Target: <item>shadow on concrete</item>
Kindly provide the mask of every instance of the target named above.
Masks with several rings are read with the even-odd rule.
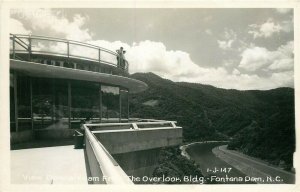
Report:
[[[86,150],[84,148],[84,155],[85,161],[86,173],[87,177],[88,184],[93,184],[93,182],[92,181],[88,179],[90,177],[92,177],[89,164]]]
[[[27,149],[32,148],[37,148],[50,147],[59,146],[74,145],[74,139],[70,138],[72,139],[65,139],[55,140],[57,139],[49,140],[36,140],[28,142],[19,143],[15,144],[11,144],[11,150]]]

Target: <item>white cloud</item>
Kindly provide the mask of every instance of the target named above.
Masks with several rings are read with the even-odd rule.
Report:
[[[234,40],[230,40],[226,41],[217,40],[219,47],[220,48],[224,50],[227,50],[231,48],[232,46],[232,44]]]
[[[269,89],[281,86],[292,86],[293,82],[293,71],[277,72],[267,77],[261,77],[255,74],[251,75],[247,74],[242,74],[238,69],[234,69],[231,74],[223,67],[213,68],[205,67],[201,67],[195,64],[191,59],[188,53],[177,50],[167,50],[164,44],[160,42],[144,41],[136,43],[131,46],[127,44],[123,44],[120,42],[116,42],[98,41],[98,45],[113,49],[119,48],[119,46],[123,46],[127,51],[126,56],[130,64],[130,73],[141,72],[153,72],[163,77],[176,81],[194,82],[213,85],[219,87],[225,88],[246,90],[249,89]],[[291,51],[287,51],[291,48],[292,43],[288,43],[287,45],[278,48],[276,55],[285,54]]]
[[[260,25],[258,24],[253,24],[249,25],[250,29],[248,32],[248,33],[253,35],[254,38],[263,37],[267,38],[272,36],[273,34],[281,32],[281,31],[286,32],[291,32],[293,29],[293,22],[288,20],[280,23],[275,23],[272,19],[268,19],[266,22]]]
[[[225,39],[229,40],[232,39],[236,39],[237,35],[236,32],[231,29],[229,29],[225,28],[224,35]]]
[[[219,48],[223,49],[224,50],[229,50],[231,49],[234,42],[237,38],[237,36],[236,32],[235,32],[231,29],[229,29],[225,28],[223,36],[223,40],[217,40],[217,41]]]
[[[285,86],[293,87],[294,85],[294,71],[284,71],[286,72],[281,72],[273,73],[270,79],[271,80],[274,87],[287,87]]]
[[[31,32],[31,31],[25,28],[23,24],[24,23],[22,23],[18,20],[11,18],[10,21],[10,33],[19,34],[30,34]]]
[[[239,70],[235,69],[234,69],[232,73],[233,75],[237,75],[241,74]]]
[[[290,8],[277,8],[276,10],[278,13],[285,14],[290,12],[294,9]]]
[[[275,60],[274,63],[269,66],[270,69],[273,70],[291,70],[293,69],[294,61],[294,60],[290,58],[285,58],[287,59]]]
[[[269,70],[288,70],[293,68],[294,59],[293,58],[293,41],[291,41],[286,44],[281,46],[276,50],[274,51],[270,51],[265,48],[261,47],[251,47],[244,50],[241,55],[242,57],[239,67],[244,69],[248,71],[252,71],[253,72],[265,67]]]
[[[245,69],[249,71],[255,71],[268,64],[269,60],[269,52],[266,48],[258,47],[252,47],[254,48],[249,48],[243,51],[242,55],[241,53],[242,59],[239,66],[239,67]]]
[[[222,61],[222,65],[226,67],[230,67],[236,65],[237,62],[235,60],[231,59],[226,59]]]
[[[20,17],[22,20],[29,21],[31,25],[32,31],[41,30],[47,31],[49,33],[55,33],[52,35],[59,35],[65,38],[74,40],[83,41],[92,40],[91,35],[88,29],[82,27],[88,18],[78,14],[74,15],[71,21],[63,15],[63,13],[59,11],[55,11],[51,9],[24,9],[20,10],[15,8],[12,12],[12,16]]]
[[[276,33],[280,32],[281,28],[282,27],[278,24],[276,24],[271,20],[269,18],[269,20],[261,25],[256,24],[252,24],[248,26],[252,29],[247,33],[254,35],[253,36],[254,38],[261,37],[269,37],[274,34],[272,33]]]
[[[210,69],[204,74],[199,75],[198,78],[194,78],[186,77],[181,79],[182,81],[191,82],[196,82],[204,84],[208,84],[216,86],[221,88],[230,89],[249,90],[256,89],[263,90],[281,87],[293,86],[293,80],[294,76],[293,71],[280,72],[272,74],[270,77],[262,77],[255,74],[251,75],[238,73],[238,71],[234,71],[234,73],[230,74],[223,68],[216,69]]]

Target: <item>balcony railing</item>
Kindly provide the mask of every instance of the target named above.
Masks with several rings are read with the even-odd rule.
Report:
[[[91,176],[94,177],[101,179],[95,183],[110,184],[133,184],[133,183],[128,176],[111,155],[110,153],[101,142],[96,136],[96,134],[108,132],[111,133],[116,133],[124,131],[137,131],[141,134],[143,131],[152,130],[178,129],[182,128],[176,125],[176,121],[155,120],[151,119],[145,119],[147,120],[133,122],[129,123],[111,123],[89,124],[84,124],[85,134],[85,142],[87,155],[90,167],[92,171]],[[105,178],[110,178],[106,181]]]
[[[89,161],[90,161],[89,165],[93,170],[92,176],[100,179],[98,183],[107,184],[133,184],[133,183],[126,174],[123,170],[110,154],[106,149],[89,129],[86,124],[85,126],[84,124],[86,139],[85,138],[87,154]],[[91,162],[95,162],[96,160],[96,163],[91,163]]]
[[[134,129],[132,130],[147,129],[154,129],[173,128],[177,128],[176,121],[155,120],[150,119],[148,120],[139,122],[119,123],[109,123],[91,124],[87,124],[88,127],[94,132],[108,130],[112,131],[113,130]]]
[[[118,59],[118,54],[110,50],[97,46],[90,44],[74,41],[63,39],[41,36],[30,35],[10,34],[10,53],[12,58],[14,59],[31,61],[34,55],[45,55],[63,57],[65,58],[67,62],[71,59],[78,59],[90,61],[96,63],[109,65],[123,70],[128,72],[128,63],[126,60]],[[19,56],[25,54],[26,58]]]

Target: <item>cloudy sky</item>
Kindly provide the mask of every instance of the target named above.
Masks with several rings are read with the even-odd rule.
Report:
[[[194,9],[35,9],[11,10],[10,27],[10,33],[39,35],[65,38],[89,43],[113,50],[123,46],[127,52],[125,56],[130,64],[130,73],[141,72],[152,72],[174,81],[182,81],[213,85],[220,88],[245,90],[252,89],[270,89],[280,87],[293,87],[294,81],[294,55],[293,48],[294,40],[293,9],[265,9],[261,8],[253,9],[206,9],[196,8]]]

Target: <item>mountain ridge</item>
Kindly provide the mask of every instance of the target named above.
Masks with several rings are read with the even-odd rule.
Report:
[[[267,90],[241,90],[217,88],[213,86],[194,83],[180,82],[174,82],[170,80],[162,78],[154,73],[134,73],[131,77],[142,81],[148,84],[148,89],[141,93],[131,95],[130,103],[131,115],[129,116],[144,118],[164,119],[177,121],[179,125],[183,127],[183,138],[185,142],[214,139],[215,140],[233,138],[230,147],[237,149],[254,156],[263,156],[262,158],[269,160],[276,164],[283,161],[290,167],[292,160],[292,154],[295,148],[294,129],[295,131],[294,118],[294,89],[287,87],[278,88]],[[275,152],[269,157],[264,155],[265,149],[264,147],[274,143],[271,139],[276,139],[279,145],[281,143],[288,146],[278,150],[274,147]],[[286,155],[277,159],[272,157],[284,153],[284,150],[289,151]],[[156,105],[143,105],[149,101],[155,101]],[[255,151],[255,147],[262,150],[259,152]],[[254,145],[247,145],[247,142],[252,142]],[[264,135],[264,137],[260,137],[257,133]],[[247,133],[251,137],[258,137],[249,139]],[[279,133],[284,134],[281,139]],[[283,138],[289,142],[283,141]],[[279,129],[274,131],[271,129]]]

